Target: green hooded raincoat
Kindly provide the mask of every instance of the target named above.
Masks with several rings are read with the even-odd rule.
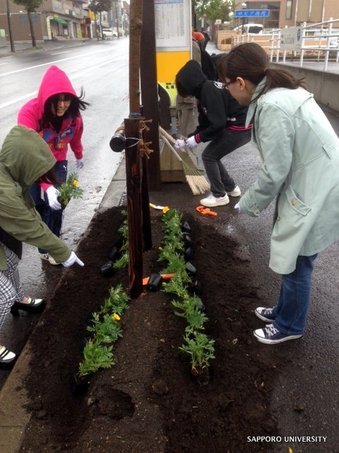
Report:
[[[23,242],[45,249],[59,264],[68,259],[71,252],[64,242],[54,235],[42,220],[35,209],[29,193],[30,186],[53,167],[56,161],[45,141],[34,131],[21,126],[16,126],[10,131],[5,140],[0,153],[0,227],[3,231],[1,236],[11,240],[5,242],[19,257],[21,244]],[[0,245],[0,271],[7,270],[7,265],[4,250]]]

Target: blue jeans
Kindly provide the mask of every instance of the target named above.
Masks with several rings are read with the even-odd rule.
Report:
[[[295,270],[289,274],[283,275],[278,304],[273,310],[273,315],[275,318],[273,324],[279,331],[286,335],[294,335],[303,334],[305,327],[308,308],[310,300],[311,286],[311,279],[313,268],[313,263],[318,254],[311,256],[298,256]]]
[[[39,184],[33,184],[30,190],[30,192],[35,204],[35,206],[41,217],[44,222],[49,228],[56,236],[60,237],[61,229],[62,227],[63,209],[59,210],[54,210],[50,208],[48,202],[47,196],[45,193],[43,200],[41,197],[41,188]],[[66,182],[67,176],[67,166],[68,162],[66,161],[59,161],[55,164],[54,168],[56,176],[60,183]],[[39,249],[39,253],[45,253],[45,250]]]

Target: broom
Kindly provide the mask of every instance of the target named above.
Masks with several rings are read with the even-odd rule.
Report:
[[[188,154],[184,149],[177,151],[174,147],[175,139],[169,134],[159,125],[159,132],[162,139],[173,153],[178,160],[182,163],[183,169],[187,183],[188,183],[194,195],[202,194],[206,192],[210,187],[208,182],[200,169],[198,169]]]

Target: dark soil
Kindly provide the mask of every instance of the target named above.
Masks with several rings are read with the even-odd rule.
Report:
[[[184,324],[182,319],[174,315],[171,305],[171,298],[163,292],[144,292],[137,300],[133,300],[122,318],[123,336],[115,345],[116,365],[111,369],[98,372],[92,379],[88,392],[82,396],[74,396],[70,390],[70,381],[80,362],[87,321],[91,313],[98,310],[110,287],[121,282],[126,289],[128,284],[127,271],[118,271],[109,279],[101,277],[99,270],[118,235],[118,229],[123,218],[119,207],[94,216],[86,238],[81,243],[77,253],[86,264],[84,268],[75,267],[66,270],[37,327],[30,339],[32,357],[29,375],[25,383],[30,403],[28,409],[33,414],[25,434],[21,452],[48,452],[66,450],[74,452],[147,453],[157,452],[221,453],[269,451],[270,444],[248,444],[247,436],[277,434],[276,424],[269,411],[270,398],[275,372],[274,363],[266,348],[259,348],[250,331],[259,326],[252,311],[260,303],[249,260],[241,244],[235,240],[220,234],[209,220],[200,222],[189,216],[183,218],[191,224],[195,253],[193,261],[202,285],[202,297],[209,320],[205,332],[216,340],[216,359],[211,363],[209,384],[202,385],[191,376],[189,363],[178,349],[182,342]],[[144,253],[144,275],[161,270],[158,259],[158,248],[162,238],[161,212],[152,211],[153,249]]]

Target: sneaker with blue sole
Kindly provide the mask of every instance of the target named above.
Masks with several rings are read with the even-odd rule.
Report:
[[[273,315],[273,308],[259,307],[258,306],[255,310],[255,315],[260,319],[263,321],[271,323],[275,319],[275,315]]]
[[[263,328],[255,330],[253,333],[256,339],[260,342],[266,344],[276,344],[281,343],[286,341],[298,339],[302,337],[302,334],[292,335],[288,335],[284,334],[277,329],[273,324],[269,324]]]

